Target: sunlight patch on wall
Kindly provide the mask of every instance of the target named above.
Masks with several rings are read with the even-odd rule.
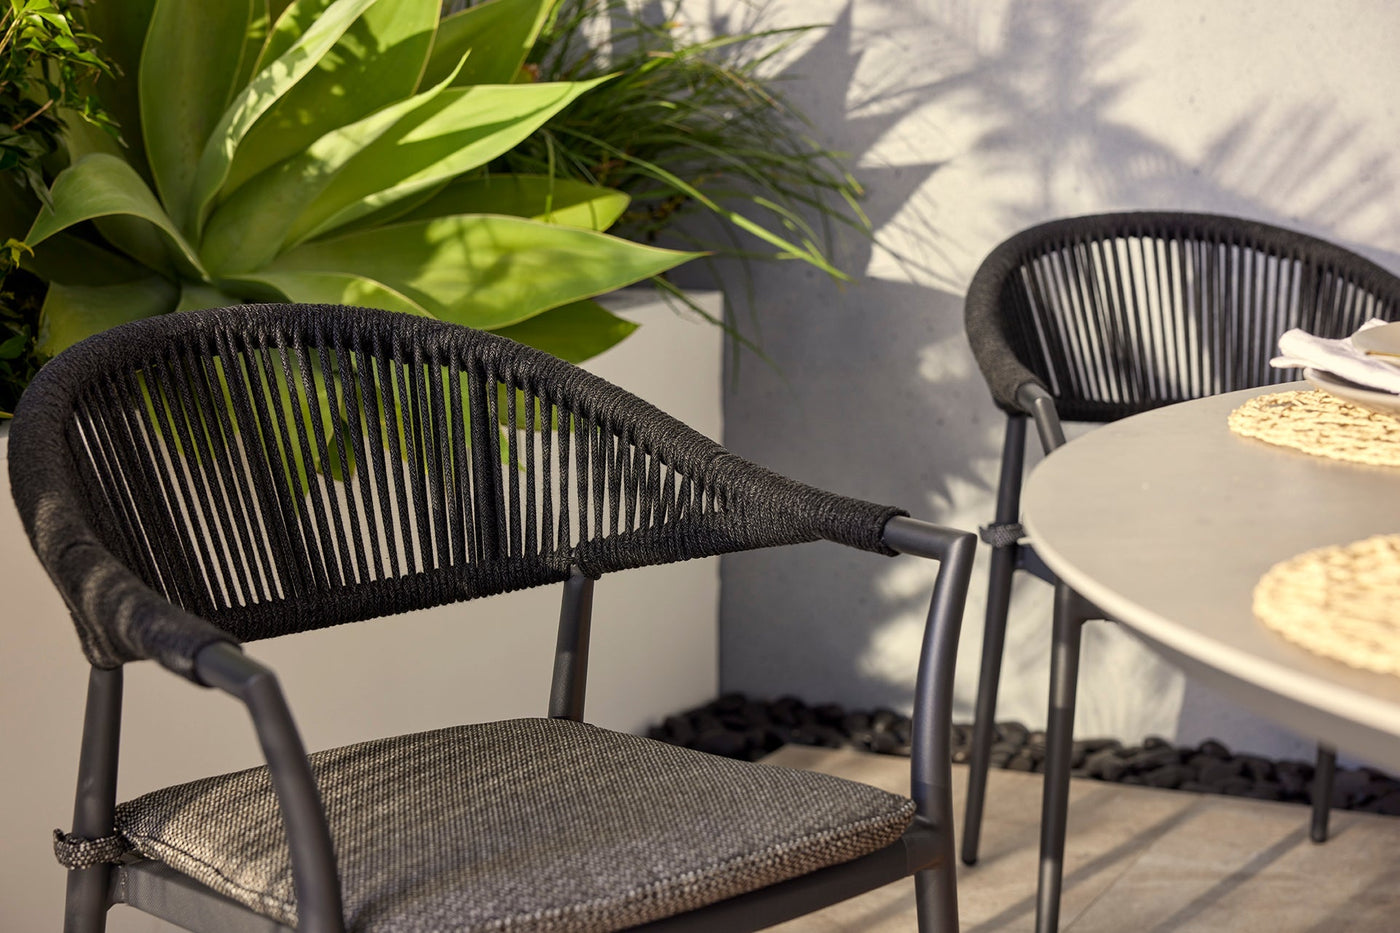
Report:
[[[925,347],[919,353],[919,376],[932,384],[960,382],[972,375],[975,368],[974,362],[968,353],[966,339],[962,334],[958,334]]]

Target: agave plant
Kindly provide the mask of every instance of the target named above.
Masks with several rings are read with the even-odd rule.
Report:
[[[89,27],[126,77],[105,83],[102,98],[122,126],[122,141],[71,120],[66,139],[69,159],[25,237],[32,267],[51,283],[41,314],[38,350],[47,355],[120,322],[171,312],[266,299],[375,306],[495,330],[576,361],[601,352],[633,329],[589,299],[664,271],[698,254],[652,248],[605,234],[627,207],[628,196],[602,186],[552,177],[482,171],[599,81],[529,82],[520,70],[552,0],[493,0],[440,19],[436,0],[106,0],[89,8]]]

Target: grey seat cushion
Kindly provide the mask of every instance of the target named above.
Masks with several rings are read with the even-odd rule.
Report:
[[[336,850],[349,925],[355,931],[609,931],[668,916],[865,855],[897,840],[913,816],[913,801],[874,788],[819,774],[733,761],[567,720],[526,719],[458,727],[348,746],[312,755]],[[267,770],[259,768],[155,791],[118,807],[117,830],[135,849],[284,924],[295,924],[294,890],[284,832]]]

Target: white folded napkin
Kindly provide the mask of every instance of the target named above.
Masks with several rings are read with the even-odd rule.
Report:
[[[1297,328],[1286,331],[1279,339],[1278,344],[1280,355],[1269,361],[1274,368],[1313,368],[1323,370],[1364,387],[1400,395],[1400,367],[1367,354],[1353,345],[1351,338],[1334,339],[1320,338]],[[1357,333],[1387,323],[1376,318],[1362,324]]]

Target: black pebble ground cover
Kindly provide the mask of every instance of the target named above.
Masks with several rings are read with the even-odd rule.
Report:
[[[672,715],[648,731],[651,738],[726,757],[753,761],[789,743],[834,748],[849,747],[869,752],[908,756],[910,752],[910,717],[888,709],[848,710],[837,704],[810,705],[793,696],[761,701],[733,692],[697,708]],[[1301,761],[1276,761],[1255,755],[1235,754],[1220,742],[1208,740],[1195,747],[1178,747],[1159,737],[1150,737],[1131,747],[1111,738],[1074,741],[1072,765],[1074,776],[1144,786],[1310,804],[1313,764]],[[1331,807],[1400,816],[1400,781],[1374,768],[1336,769]],[[992,767],[1042,773],[1046,753],[1044,733],[1010,722],[998,724],[991,754]],[[968,761],[971,725],[960,724],[953,726],[952,759],[956,764]]]

